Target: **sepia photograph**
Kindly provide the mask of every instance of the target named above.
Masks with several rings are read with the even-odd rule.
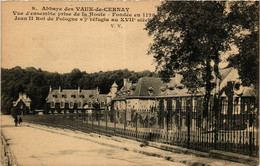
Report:
[[[259,1],[253,1],[1,1],[1,8],[1,139],[1,165],[7,166],[159,166],[173,165],[178,166],[259,166]]]

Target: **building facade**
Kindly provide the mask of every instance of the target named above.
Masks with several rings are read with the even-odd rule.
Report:
[[[19,96],[17,100],[15,101],[13,101],[13,105],[12,112],[13,116],[22,115],[26,115],[31,114],[33,113],[31,109],[31,100],[27,95],[26,93],[19,93]]]
[[[181,82],[183,76],[176,74],[176,77],[171,78],[169,83],[162,82],[160,78],[146,77],[140,78],[137,83],[133,83],[127,79],[124,79],[124,85],[116,94],[116,96],[113,100],[112,110],[119,112],[126,111],[127,117],[133,117],[131,113],[136,112],[140,114],[144,114],[143,119],[147,119],[150,114],[146,114],[145,112],[152,113],[157,119],[156,126],[162,128],[166,129],[166,128],[175,130],[177,128],[187,130],[187,126],[189,126],[191,130],[195,130],[196,127],[200,127],[204,125],[204,128],[212,128],[215,126],[206,126],[206,122],[200,119],[210,118],[217,114],[213,111],[218,108],[214,108],[214,96],[219,97],[219,114],[224,116],[231,115],[240,115],[240,117],[235,117],[238,121],[242,114],[250,114],[250,109],[256,109],[256,94],[253,87],[246,87],[242,86],[236,69],[230,68],[220,70],[221,79],[216,79],[212,80],[217,84],[215,89],[212,90],[212,97],[210,98],[208,112],[203,111],[203,106],[205,90],[202,88],[198,89],[195,93],[191,93]],[[222,119],[223,123],[226,121],[227,117]],[[119,115],[118,119],[125,117]],[[254,115],[258,111],[254,110]],[[169,126],[166,124],[172,124]]]
[[[92,110],[104,110],[107,103],[107,94],[100,94],[100,92],[98,88],[90,90],[84,90],[79,88],[77,89],[61,89],[61,87],[58,88],[60,89],[53,90],[50,85],[50,87],[48,96],[46,99],[45,113],[69,113],[80,112],[84,112]]]

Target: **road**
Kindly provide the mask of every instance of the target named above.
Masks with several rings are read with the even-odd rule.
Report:
[[[154,165],[173,165],[171,164],[184,165],[180,163],[175,163],[162,159],[163,158],[152,157],[133,152],[128,151],[103,145],[90,141],[76,138],[72,135],[65,135],[59,132],[59,133],[52,132],[49,130],[42,130],[37,128],[29,127],[25,125],[20,127],[15,127],[12,119],[6,116],[2,116],[2,130],[4,134],[9,140],[10,148],[13,153],[14,154],[19,165],[28,166],[44,165],[49,166],[55,165],[56,166],[63,165],[61,166],[69,165],[67,166],[82,165],[125,165],[134,166],[145,165],[149,166]]]
[[[12,117],[8,116],[1,116],[1,130],[5,137],[8,139],[9,147],[16,159],[18,165],[25,166],[34,166],[38,165],[47,166],[64,166],[93,165],[97,166],[102,165],[114,166],[115,165],[136,166],[171,165],[181,166],[184,165],[192,165],[195,163],[203,163],[206,165],[226,165],[224,166],[233,165],[241,166],[244,164],[235,163],[222,160],[198,157],[191,155],[168,152],[147,146],[148,147],[140,147],[140,143],[135,141],[119,138],[108,137],[96,134],[92,134],[72,131],[63,129],[51,128],[44,126],[29,124],[24,124],[19,127],[15,127]],[[156,157],[140,154],[140,150],[145,152],[161,154],[163,156],[172,156],[175,161],[169,161],[159,157]]]

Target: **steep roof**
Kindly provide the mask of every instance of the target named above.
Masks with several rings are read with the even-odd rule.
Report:
[[[15,101],[13,102],[13,106],[15,106],[21,101],[28,107],[30,107],[31,101],[31,99],[24,93],[19,93],[19,98]]]
[[[117,88],[118,86],[115,81],[114,82],[111,87],[113,87]]]
[[[253,87],[243,87],[243,90],[242,97],[249,97],[256,96],[256,92]]]
[[[159,96],[162,97],[179,96],[190,96],[191,94],[187,88],[181,83],[183,76],[179,74],[175,74],[175,77],[171,77],[169,83],[164,83],[164,85],[165,86],[161,87],[161,92],[160,90]],[[192,95],[201,95],[203,92],[204,91],[203,88],[199,88],[197,92],[194,94]]]
[[[98,99],[99,92],[98,89],[90,90],[86,90],[68,89],[64,89],[60,91],[58,90],[53,90],[50,92],[49,93],[47,99],[46,97],[46,102],[60,102],[62,101],[67,103],[70,102],[81,102],[85,103],[89,101],[94,102],[92,101],[97,101]]]
[[[124,79],[124,84],[122,88],[116,93],[116,97],[112,100],[125,100],[127,96],[128,96],[132,93],[134,85],[133,86],[132,82],[127,79]]]
[[[163,81],[159,78],[149,77],[144,77],[140,78],[136,85],[136,86],[135,90],[131,96],[140,96],[138,97],[143,96],[157,96],[160,92],[160,88],[164,85]]]
[[[160,79],[162,78],[148,77],[144,77],[140,78],[136,84],[132,84],[132,86],[130,87],[124,87],[118,92],[116,98],[113,100],[124,100],[127,98],[150,98],[159,97],[180,96],[187,96],[191,95],[181,82],[182,76],[177,74],[175,77],[172,77],[169,83],[165,83]]]
[[[222,73],[221,76],[222,77],[220,85],[220,89],[221,89],[226,86],[229,81],[232,81],[241,82],[241,80],[239,78],[238,70],[237,70],[233,68],[229,68],[229,70],[222,70],[224,71],[220,73]]]
[[[182,77],[181,75],[177,74],[175,75],[176,76],[171,78],[169,83],[164,83],[160,78],[148,77],[144,77],[140,78],[136,84],[131,84],[131,86],[125,86],[121,88],[117,94],[116,98],[113,100],[124,100],[127,98],[149,98],[160,97],[187,96],[196,95],[200,96],[204,94],[205,92],[205,88],[199,88],[195,94],[191,94],[185,86],[181,83]],[[221,89],[226,86],[227,82],[231,81],[242,82],[239,78],[238,72],[236,69],[232,68],[226,68],[224,69],[220,69],[220,73],[221,79],[216,81],[220,81],[220,86],[216,88],[218,89],[212,89],[212,94],[220,88]],[[241,87],[243,90],[243,96],[252,96],[254,93],[253,88]],[[216,80],[216,76],[213,80],[214,83]]]
[[[99,94],[98,97],[98,101],[102,101],[106,103],[107,101],[107,95],[105,94]]]
[[[228,76],[226,75],[230,75],[228,74],[234,69],[232,68],[222,68],[224,69],[219,69],[219,74],[220,72],[221,78],[222,80]]]

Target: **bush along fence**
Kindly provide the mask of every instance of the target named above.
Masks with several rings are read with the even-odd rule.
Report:
[[[185,100],[185,104],[179,104],[184,101],[180,98],[174,98],[160,101],[158,107],[153,107],[149,110],[144,111],[130,110],[113,110],[109,111],[103,110],[85,111],[75,110],[75,113],[62,113],[42,115],[32,115],[24,116],[24,121],[34,123],[75,130],[80,130],[86,132],[96,132],[103,134],[115,135],[133,139],[155,141],[184,147],[207,152],[214,149],[243,154],[256,157],[258,153],[259,142],[258,107],[254,100],[246,99],[241,102],[235,102],[230,106],[227,101],[221,102],[219,109],[215,109],[209,104],[209,111],[205,114],[200,104],[201,100],[192,100],[194,101]]]

